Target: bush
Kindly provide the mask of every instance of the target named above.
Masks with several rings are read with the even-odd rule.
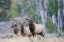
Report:
[[[51,33],[55,31],[55,27],[51,20],[47,20],[45,24],[48,29]]]

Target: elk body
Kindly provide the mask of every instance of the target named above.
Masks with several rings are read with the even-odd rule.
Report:
[[[19,21],[19,23],[21,26],[21,35],[26,36],[31,36],[32,35],[29,29],[29,26],[24,27],[24,23],[20,23]]]
[[[34,23],[34,19],[31,20],[27,19],[25,20],[27,20],[29,24],[29,28],[33,36],[33,37],[37,34],[41,34],[39,35],[44,36],[45,32],[44,34],[44,26],[42,24],[38,24]]]

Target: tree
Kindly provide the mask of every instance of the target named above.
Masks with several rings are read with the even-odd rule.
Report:
[[[7,18],[8,14],[8,11],[10,7],[11,2],[9,1],[11,0],[0,0],[0,20],[4,18]]]
[[[50,18],[47,18],[53,22],[49,22],[54,24],[53,25],[57,27],[57,21],[56,16],[57,18],[57,12],[59,7],[58,2],[57,0],[50,0],[46,1],[46,4],[43,4],[47,6],[45,8],[48,13],[48,17]],[[51,28],[47,27],[50,25],[49,23],[48,26],[45,26],[49,29],[49,30],[53,28],[52,26],[52,28],[50,27]],[[47,25],[47,20],[48,21],[47,19],[46,23]],[[51,25],[52,25],[53,24],[51,24]],[[54,28],[55,28],[56,27],[54,27]]]
[[[38,17],[36,20],[36,24],[39,18],[37,12],[36,14],[36,9],[37,5],[36,4],[36,0],[21,0],[21,10],[22,14],[27,14],[29,18],[34,18]]]
[[[14,1],[11,0],[11,4],[10,6],[9,13],[12,17],[16,16],[17,12],[16,7],[16,0],[12,0]]]
[[[59,7],[58,2],[57,0],[48,0],[47,4],[46,2],[47,8],[47,10],[50,16],[51,16],[57,13]]]

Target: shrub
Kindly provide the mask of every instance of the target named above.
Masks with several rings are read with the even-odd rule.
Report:
[[[55,27],[51,20],[47,20],[45,24],[48,29],[51,33],[54,32],[55,28]]]

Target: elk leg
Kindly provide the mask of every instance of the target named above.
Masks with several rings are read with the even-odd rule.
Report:
[[[32,36],[32,33],[31,33],[27,36],[30,37]]]
[[[42,32],[41,34],[44,38],[45,35],[46,34]]]
[[[32,32],[33,37],[36,36],[36,32],[34,32],[36,31]]]

